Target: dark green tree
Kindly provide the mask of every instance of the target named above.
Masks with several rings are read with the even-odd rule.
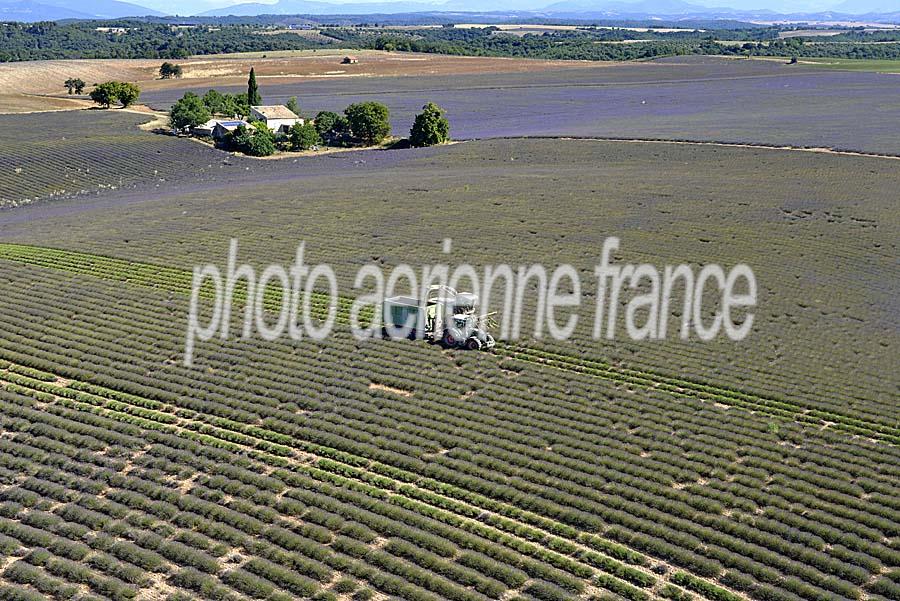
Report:
[[[160,77],[163,79],[168,79],[174,77],[179,78],[183,75],[183,70],[181,66],[169,62],[165,62],[160,66],[159,71]]]
[[[224,104],[223,114],[233,116],[248,117],[250,114],[250,106],[246,94],[242,93],[237,95],[226,94]]]
[[[186,92],[183,97],[176,102],[169,111],[169,118],[171,126],[177,130],[181,130],[198,126],[208,121],[211,117],[211,112],[201,98],[192,92]]]
[[[137,85],[127,82],[118,82],[116,95],[116,99],[122,104],[123,108],[130,106],[136,102],[140,95],[140,90]]]
[[[314,122],[314,126],[321,137],[325,138],[326,134],[332,131],[336,121],[341,117],[337,113],[326,111],[320,111],[315,117]]]
[[[67,89],[69,95],[76,94],[80,95],[83,91],[86,85],[84,81],[79,78],[68,78],[64,83],[64,85]]]
[[[292,96],[288,101],[285,106],[294,113],[300,117],[300,109],[298,101],[296,96]]]
[[[275,142],[275,136],[263,122],[252,122],[249,127],[241,125],[237,127],[231,134],[231,145],[233,149],[248,155],[257,157],[268,156],[274,153],[276,149]]]
[[[249,106],[257,106],[262,104],[262,99],[259,91],[254,69],[251,66],[248,82],[248,87],[247,98]]]
[[[321,111],[315,116],[314,125],[323,143],[330,145],[336,145],[347,134],[349,127],[345,117],[336,113],[328,111]]]
[[[389,110],[386,105],[376,102],[363,102],[350,105],[345,110],[346,117],[352,136],[364,145],[372,145],[379,144],[390,135],[391,129],[389,118]]]
[[[116,101],[117,97],[119,82],[110,81],[96,85],[90,93],[90,97],[92,101],[98,104],[103,105],[107,108],[110,108],[111,104]]]
[[[94,90],[91,91],[90,96],[95,103],[103,105],[109,108],[113,102],[119,102],[124,108],[136,102],[140,94],[140,89],[135,84],[126,82],[109,81],[95,86]]]
[[[315,126],[311,123],[302,124],[297,123],[292,126],[289,137],[290,145],[291,150],[307,150],[313,147],[321,144],[321,138]]]
[[[202,101],[211,114],[228,114],[224,112],[225,106],[225,96],[216,90],[215,89],[211,89],[206,92],[202,98]]]
[[[423,112],[416,116],[410,132],[410,145],[419,147],[436,145],[450,141],[450,126],[443,109],[434,103],[427,103],[423,108]]]

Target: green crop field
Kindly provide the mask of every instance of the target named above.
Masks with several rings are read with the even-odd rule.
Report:
[[[900,73],[900,60],[857,59],[817,58],[804,58],[802,62],[805,64],[813,65],[818,68],[857,71],[862,71],[884,73],[896,74]]]

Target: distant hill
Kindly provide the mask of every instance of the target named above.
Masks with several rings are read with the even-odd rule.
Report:
[[[280,0],[273,4],[255,3],[244,3],[202,12],[199,16],[250,16],[260,14],[277,14],[281,15],[298,14],[314,15],[319,14],[387,14],[421,12],[429,12],[441,9],[441,5],[421,2],[390,1],[382,2],[336,3],[302,0]]]
[[[207,17],[275,15],[389,15],[421,13],[454,15],[463,20],[483,16],[492,21],[503,18],[618,19],[641,19],[670,18],[699,20],[775,20],[816,21],[857,19],[900,22],[900,11],[896,5],[897,0],[845,0],[827,9],[801,10],[807,6],[824,0],[790,0],[777,10],[772,10],[770,0],[758,0],[755,8],[716,7],[717,0],[530,0],[485,0],[355,0],[344,3],[334,0],[279,0],[273,3],[251,1],[208,9],[229,0],[139,0],[167,10],[175,5],[179,14],[194,14]],[[162,16],[166,13],[133,3],[116,0],[82,0],[77,4],[69,0],[0,0],[0,21],[32,21],[74,19],[107,19],[143,16]],[[738,0],[722,0],[723,4],[733,4]]]
[[[91,14],[66,8],[43,4],[29,0],[0,0],[0,21],[16,21],[27,22],[56,20],[74,18],[92,18]]]
[[[883,13],[896,13],[900,12],[900,4],[895,0],[847,0],[832,8],[833,12],[856,14]]]
[[[700,13],[710,9],[679,0],[640,0],[636,2],[608,1],[565,0],[543,7],[542,12],[553,13],[596,13],[600,12],[613,14],[617,13],[632,14],[637,13],[651,15],[660,14],[671,15]]]
[[[162,16],[163,13],[135,4],[114,0],[90,0],[76,4],[68,0],[0,0],[0,21],[19,21],[24,22],[47,21],[67,19],[103,19],[139,16]],[[77,8],[71,8],[74,4]]]
[[[530,12],[534,16],[546,16],[560,18],[640,18],[673,17],[697,19],[752,19],[773,20],[783,18],[806,20],[850,19],[854,15],[876,16],[882,20],[897,20],[897,7],[888,5],[895,0],[847,0],[842,4],[826,11],[795,11],[789,14],[784,10],[761,8],[739,9],[725,6],[711,7],[684,0],[559,0],[548,5],[545,0],[495,0],[487,8],[485,0],[446,0],[433,3],[419,0],[386,0],[371,2],[338,3],[319,0],[279,0],[275,3],[247,2],[200,12],[199,16],[253,16],[263,14],[286,15],[346,15],[467,12],[487,14],[491,11],[513,11],[521,17]]]

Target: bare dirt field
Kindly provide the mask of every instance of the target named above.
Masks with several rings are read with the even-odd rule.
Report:
[[[0,64],[0,88],[9,92],[0,95],[0,112],[7,113],[73,108],[66,100],[54,97],[66,95],[62,84],[68,77],[79,77],[89,84],[114,79],[138,83],[144,92],[183,88],[187,79],[192,86],[223,86],[243,84],[252,65],[260,79],[268,83],[288,83],[304,78],[326,78],[479,74],[484,73],[516,73],[566,69],[589,66],[601,67],[610,63],[571,61],[554,61],[484,57],[468,57],[371,51],[323,50],[305,50],[202,56],[177,61],[184,71],[183,79],[163,80],[157,76],[161,59],[97,59],[38,61]],[[358,64],[342,64],[341,60],[348,52],[360,59]],[[45,100],[28,94],[55,96]]]

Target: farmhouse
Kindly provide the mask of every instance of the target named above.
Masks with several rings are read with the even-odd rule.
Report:
[[[286,133],[295,124],[303,125],[305,121],[285,106],[281,105],[271,105],[269,106],[251,106],[251,119],[263,122],[275,133]]]

